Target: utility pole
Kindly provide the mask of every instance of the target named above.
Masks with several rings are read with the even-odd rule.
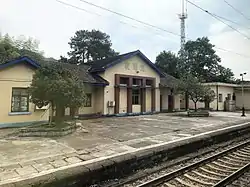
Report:
[[[245,117],[245,113],[244,100],[244,79],[243,78],[245,74],[246,76],[246,72],[239,75],[242,77],[242,115],[240,116]]]

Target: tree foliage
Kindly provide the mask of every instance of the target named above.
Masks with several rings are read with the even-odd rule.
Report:
[[[1,37],[0,38],[0,64],[3,63],[4,63],[9,60],[17,57],[20,55],[17,49],[14,45],[11,37],[7,34],[5,36]]]
[[[208,103],[212,102],[215,96],[213,93],[213,92],[209,87],[205,86],[195,77],[189,74],[190,75],[184,76],[182,77],[180,82],[179,85],[179,89],[182,93],[187,95],[194,103],[195,107],[195,111],[197,111],[197,102],[204,102]]]
[[[92,31],[84,30],[78,30],[80,31],[76,31],[75,35],[71,38],[69,43],[71,50],[68,54],[70,58],[65,62],[73,63],[83,63],[88,62],[94,60],[98,60],[114,56],[118,54],[117,52],[116,52],[111,48],[112,44],[110,38],[110,36],[105,33],[98,30],[90,30]],[[61,58],[61,61],[65,61],[65,58]]]
[[[4,63],[9,60],[10,60],[19,56],[27,56],[34,60],[38,62],[42,62],[44,60],[43,53],[42,51],[39,51],[39,42],[31,37],[27,38],[23,36],[19,36],[18,38],[11,37],[7,34],[1,37],[0,35],[0,63]]]
[[[226,82],[230,83],[234,81],[234,75],[231,69],[223,67],[224,66],[220,65],[221,60],[214,49],[214,45],[210,43],[209,39],[205,36],[194,41],[187,41],[184,47],[184,51],[182,59],[170,52],[166,52],[164,51],[157,56],[156,60],[156,64],[160,67],[167,73],[178,78],[179,78],[185,74],[191,74],[198,79],[203,82]]]
[[[178,56],[170,51],[168,51],[166,52],[165,50],[159,54],[156,58],[156,63],[155,63],[157,67],[158,67],[168,74],[173,76],[177,78],[180,78],[181,76],[181,62]]]
[[[79,77],[79,72],[77,68],[73,70],[63,66],[59,63],[47,63],[37,70],[33,77],[31,85],[29,89],[31,95],[31,99],[33,103],[40,107],[50,104],[56,112],[56,117],[55,119],[56,123],[60,123],[63,120],[65,108],[67,107],[71,107],[73,108],[82,106],[85,100],[84,87],[83,83]]]
[[[216,94],[215,96],[215,92],[208,87],[205,87],[205,94],[204,96],[200,101],[205,103],[205,109],[208,109],[208,111],[210,107],[210,103],[214,101]]]

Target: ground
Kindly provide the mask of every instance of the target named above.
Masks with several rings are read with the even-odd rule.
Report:
[[[240,117],[240,113],[220,112],[212,112],[210,117],[191,118],[183,116],[176,116],[176,114],[161,114],[140,116],[128,117],[121,117],[103,118],[80,121],[83,127],[73,134],[64,137],[56,138],[21,138],[9,135],[17,130],[15,129],[0,129],[0,184],[11,178],[23,176],[71,164],[98,157],[105,156],[132,150],[154,144],[166,142],[182,138],[225,127],[235,124],[242,123],[246,121],[250,121],[250,114],[244,118]]]

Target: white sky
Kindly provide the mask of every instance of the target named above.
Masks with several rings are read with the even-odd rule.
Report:
[[[69,38],[73,36],[76,30],[85,29],[98,29],[110,35],[115,50],[121,53],[125,53],[130,51],[139,49],[154,62],[157,55],[164,50],[178,51],[180,41],[179,37],[146,26],[91,6],[84,3],[79,0],[60,0],[66,3],[85,9],[92,13],[85,12],[62,4],[54,0],[1,0],[0,13],[0,32],[3,34],[8,33],[12,36],[24,35],[28,37],[32,37],[40,41],[40,49],[45,52],[45,56],[57,58],[61,55],[66,55],[69,50]],[[187,37],[193,39],[204,36],[208,36],[213,44],[218,47],[222,48],[249,56],[249,58],[244,57],[231,53],[218,50],[217,53],[222,59],[222,65],[232,69],[238,79],[241,72],[248,72],[246,79],[250,79],[250,41],[220,22],[191,5],[188,5],[187,33]],[[176,33],[180,33],[180,23],[178,18],[178,14],[181,10],[181,0],[88,0],[88,1],[152,24],[165,29]],[[225,4],[223,0],[204,0],[190,0],[198,5],[212,12],[236,22],[243,26],[232,25],[250,37],[250,29],[245,28],[250,26],[250,21],[246,19]],[[246,16],[250,18],[250,14],[249,10],[250,4],[250,0],[226,0],[230,3],[243,12]]]

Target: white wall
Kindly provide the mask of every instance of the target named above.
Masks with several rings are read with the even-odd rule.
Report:
[[[171,93],[170,88],[162,88],[160,89],[160,93],[162,96],[162,110],[168,110],[168,96],[172,94]],[[174,94],[174,110],[180,110],[180,94]]]
[[[244,96],[243,98],[245,99],[242,99],[242,92],[239,90],[238,90],[235,92],[236,96],[236,107],[237,109],[241,109],[243,105],[243,101],[244,101],[244,105],[245,109],[250,110],[250,90],[244,90]]]

